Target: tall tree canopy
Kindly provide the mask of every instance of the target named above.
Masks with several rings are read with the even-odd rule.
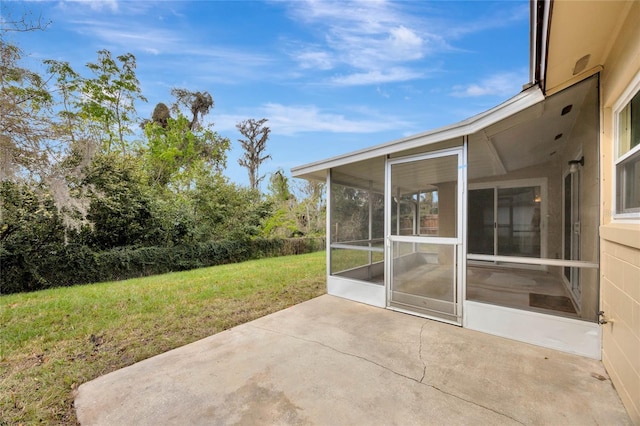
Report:
[[[191,130],[195,130],[200,126],[203,119],[215,105],[212,96],[206,91],[202,92],[198,91],[193,92],[186,89],[178,88],[173,88],[171,91],[172,96],[174,96],[176,100],[173,106],[174,112],[179,112],[181,107],[185,107],[190,111],[191,115],[190,126]]]
[[[17,46],[7,43],[0,37],[0,179],[40,179],[47,174],[55,148],[50,142],[51,110],[53,99],[46,85],[46,81],[37,73],[20,66],[21,51]]]
[[[193,249],[223,240],[242,244],[255,237],[314,235],[322,230],[322,198],[320,188],[310,188],[309,202],[297,199],[284,172],[280,170],[271,176],[270,195],[260,194],[259,186],[264,177],[258,172],[262,163],[272,157],[265,151],[270,132],[266,118],[238,123],[244,155],[238,162],[249,170],[251,188],[232,184],[224,174],[231,141],[215,132],[210,116],[215,101],[209,92],[176,88],[171,90],[173,102],[158,102],[149,117],[142,121],[135,108],[142,101],[146,101],[136,74],[136,58],[131,54],[114,55],[108,50],[98,50],[96,60],[77,70],[63,60],[44,60],[46,71],[40,74],[23,65],[21,49],[5,40],[6,28],[0,28],[0,262],[3,266],[1,286],[11,285],[11,292],[47,287],[52,282],[47,272],[58,268],[64,281],[67,272],[85,264],[93,265],[103,250],[119,255],[126,251],[143,247]],[[17,34],[40,25],[26,19],[8,22]]]
[[[78,100],[82,117],[91,120],[101,126],[101,130],[105,137],[103,142],[106,152],[116,149],[126,154],[128,150],[127,136],[132,134],[136,117],[135,100],[147,101],[141,91],[139,82],[135,74],[136,62],[135,56],[129,53],[118,56],[114,59],[108,50],[99,50],[98,59],[95,63],[87,63],[87,68],[92,71],[95,77],[91,79],[83,79],[82,84],[82,98]],[[117,143],[117,148],[113,146]]]
[[[171,93],[176,97],[173,107],[175,118],[171,116],[169,109],[163,103],[159,103],[154,110],[151,120],[147,120],[144,128],[147,140],[146,155],[146,165],[150,180],[157,187],[171,187],[175,190],[183,190],[191,187],[199,175],[222,172],[226,166],[227,153],[230,147],[230,141],[213,130],[211,124],[205,126],[202,122],[213,106],[213,97],[207,92],[192,92],[185,89],[172,89]],[[187,117],[180,107],[185,108],[192,114],[192,118]]]
[[[250,184],[251,189],[259,190],[260,182],[264,179],[265,175],[259,175],[259,166],[266,160],[271,158],[271,154],[264,154],[271,129],[264,124],[268,121],[265,117],[259,120],[251,119],[242,121],[236,124],[236,127],[239,131],[246,139],[238,139],[244,151],[243,157],[238,160],[239,165],[248,169]]]

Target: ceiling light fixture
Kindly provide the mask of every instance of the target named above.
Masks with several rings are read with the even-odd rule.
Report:
[[[579,166],[584,166],[584,156],[583,156],[578,160],[570,160],[568,163],[569,167],[569,171],[570,173],[574,173],[578,171],[579,170]]]

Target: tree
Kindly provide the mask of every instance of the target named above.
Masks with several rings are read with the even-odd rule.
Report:
[[[324,235],[326,231],[325,229],[326,213],[326,205],[324,196],[325,183],[317,181],[298,180],[297,191],[300,195],[297,210],[298,212],[297,217],[299,229],[306,235]]]
[[[16,2],[2,2],[0,5],[0,12],[1,20],[0,32],[4,33],[15,32],[27,32],[46,29],[52,21],[45,21],[41,15],[36,18],[33,17],[33,13],[25,8],[20,14],[19,18],[14,15],[12,7],[16,6]]]
[[[91,227],[83,229],[85,234],[89,234],[88,241],[93,247],[100,249],[108,249],[121,246],[140,245],[154,245],[159,237],[160,228],[154,215],[153,198],[145,184],[138,159],[132,156],[113,152],[95,156],[83,183],[89,187],[90,204],[87,217],[91,223]]]
[[[227,152],[230,147],[230,141],[212,130],[212,124],[205,125],[201,123],[213,106],[213,100],[209,92],[191,92],[184,89],[172,89],[172,94],[177,98],[172,108],[177,118],[172,118],[165,104],[159,103],[154,110],[151,120],[147,120],[144,127],[147,144],[145,152],[145,166],[152,185],[159,187],[170,187],[179,191],[192,187],[198,174],[221,173],[226,166]],[[192,115],[191,119],[184,115],[179,106],[186,107]]]
[[[190,130],[196,130],[201,124],[201,122],[205,115],[207,115],[212,108],[214,104],[212,96],[207,92],[193,92],[186,89],[174,88],[171,91],[172,96],[176,97],[176,101],[173,106],[174,112],[178,113],[181,106],[186,107],[191,112],[192,116],[190,123]]]
[[[19,48],[0,39],[0,179],[23,180],[40,180],[47,174],[52,161],[51,157],[55,155],[55,147],[50,143],[51,127],[51,118],[50,109],[53,104],[53,98],[46,86],[46,82],[39,74],[19,66],[22,53]]]
[[[53,80],[52,92],[56,94],[59,105],[56,122],[52,126],[52,136],[62,150],[46,181],[58,207],[63,215],[64,223],[68,228],[77,229],[86,224],[89,202],[87,195],[87,186],[83,184],[86,173],[95,156],[117,151],[126,155],[129,143],[125,137],[133,133],[131,127],[136,120],[135,100],[144,100],[135,73],[135,57],[130,54],[121,55],[114,59],[108,50],[100,50],[96,63],[88,63],[87,68],[92,72],[93,77],[82,76],[72,68],[68,62],[52,60],[44,61]]]
[[[193,200],[195,213],[196,237],[202,241],[208,241],[216,239],[228,239],[240,241],[260,234],[263,222],[271,215],[272,206],[269,200],[263,200],[257,191],[231,183],[222,175],[205,176],[193,192]]]
[[[158,103],[154,109],[151,120],[155,123],[159,125],[163,128],[167,128],[168,121],[171,117],[169,108],[163,103]]]
[[[50,195],[36,186],[8,181],[0,181],[0,242],[6,250],[5,244],[10,241],[21,250],[31,249],[36,250],[49,243],[62,241],[62,228],[57,211]]]
[[[264,224],[263,231],[264,235],[268,237],[282,237],[287,238],[295,236],[299,234],[294,211],[298,202],[291,192],[288,179],[283,170],[280,169],[271,174],[268,187],[270,194],[268,198],[273,204],[273,209],[272,213],[266,220]]]
[[[237,161],[243,167],[247,168],[250,182],[251,189],[259,190],[260,182],[264,179],[265,175],[259,176],[259,168],[262,163],[272,156],[268,154],[263,156],[270,133],[270,128],[264,125],[268,120],[265,118],[259,120],[251,119],[242,121],[236,124],[236,127],[239,131],[246,139],[238,139],[244,151],[244,156]]]
[[[86,63],[87,68],[94,74],[94,78],[84,78],[79,81],[80,96],[75,100],[81,118],[88,121],[99,135],[103,143],[103,151],[108,152],[114,150],[114,144],[118,144],[116,149],[123,153],[128,153],[128,143],[125,137],[133,133],[132,125],[137,119],[135,105],[135,101],[139,100],[146,101],[141,91],[139,82],[135,74],[136,62],[135,56],[130,53],[119,55],[114,59],[110,51],[101,49],[98,53],[98,60],[94,63]]]
[[[282,169],[278,169],[273,173],[271,175],[268,189],[275,200],[279,202],[285,202],[295,198],[291,192],[289,184],[289,180]]]
[[[294,192],[291,187],[289,180],[282,169],[280,169],[270,175],[269,188],[270,194],[267,199],[272,202],[274,208],[271,215],[264,223],[263,232],[266,237],[274,236],[287,238],[304,235],[311,236],[324,235],[325,231],[324,227],[326,207],[324,201],[324,185],[319,182],[304,181],[304,184],[296,185]]]
[[[168,118],[166,129],[155,123],[148,124],[145,129],[148,144],[145,154],[147,171],[152,184],[161,187],[165,187],[171,183],[176,190],[190,188],[196,173],[220,173],[226,165],[226,156],[230,144],[228,139],[220,136],[215,132],[209,129],[203,129],[195,132],[190,129],[189,119],[180,114],[176,119]]]
[[[46,282],[42,275],[47,269],[42,267],[42,260],[52,256],[64,247],[64,228],[52,199],[50,195],[37,184],[4,180],[0,182],[0,263],[2,271],[2,284],[0,288],[0,294],[4,293],[37,289],[41,284]]]

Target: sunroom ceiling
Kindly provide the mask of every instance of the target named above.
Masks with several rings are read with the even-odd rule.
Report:
[[[383,156],[374,158],[358,162],[345,166],[334,168],[332,174],[332,181],[336,183],[347,185],[361,189],[370,189],[376,192],[384,193],[385,161]]]
[[[543,164],[551,160],[553,156],[561,152],[573,129],[581,113],[596,113],[596,103],[588,101],[588,95],[597,96],[597,78],[591,78],[552,96],[538,104],[469,136],[469,179],[475,179],[493,175],[499,175],[521,169]],[[570,111],[562,116],[563,108],[571,106]],[[591,107],[589,111],[584,110]]]

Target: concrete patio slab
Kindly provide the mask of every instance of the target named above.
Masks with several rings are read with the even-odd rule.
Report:
[[[325,295],[103,376],[80,386],[75,402],[78,418],[82,425],[145,425],[280,424],[284,425],[413,424],[535,425],[540,424],[605,425],[631,425],[630,420],[600,362],[484,334],[421,318],[361,304]]]

